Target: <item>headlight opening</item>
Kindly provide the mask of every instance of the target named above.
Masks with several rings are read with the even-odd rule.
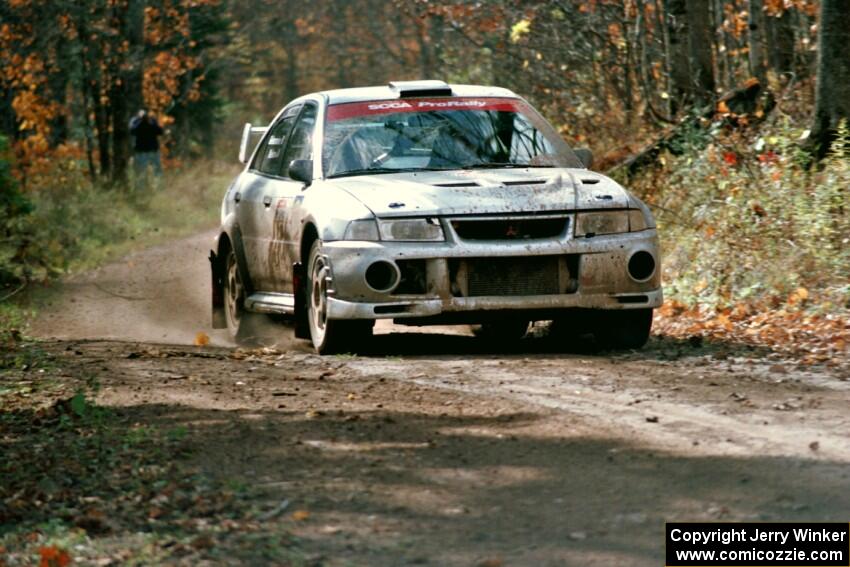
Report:
[[[391,241],[444,241],[445,238],[442,226],[438,218],[427,218],[384,220],[379,221],[379,228],[381,239]]]
[[[576,223],[575,236],[590,238],[594,236],[623,233],[629,232],[629,216],[628,212],[624,210],[618,211],[607,211],[580,213],[576,214]]]

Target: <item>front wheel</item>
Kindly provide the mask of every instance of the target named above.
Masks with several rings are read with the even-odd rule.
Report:
[[[331,354],[356,351],[371,337],[374,324],[374,320],[336,320],[328,318],[328,285],[331,275],[330,267],[327,260],[321,252],[321,241],[317,240],[311,248],[307,272],[308,276],[307,287],[307,315],[311,340],[316,351],[320,354]]]
[[[602,312],[598,321],[595,335],[598,342],[604,347],[616,349],[639,349],[645,345],[650,335],[653,316],[653,309],[636,309]]]
[[[251,344],[256,338],[256,325],[258,315],[245,310],[244,304],[246,296],[243,277],[238,265],[237,258],[234,249],[229,249],[225,261],[224,303],[226,325],[231,338],[239,344]]]

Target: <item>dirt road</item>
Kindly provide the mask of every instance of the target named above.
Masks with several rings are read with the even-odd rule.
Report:
[[[62,340],[44,343],[66,372],[95,376],[100,385],[97,401],[141,423],[177,423],[189,430],[193,466],[214,477],[247,483],[261,490],[268,508],[284,501],[301,515],[278,515],[264,524],[297,535],[299,547],[314,565],[435,565],[444,566],[663,565],[665,520],[847,521],[850,505],[850,384],[846,376],[781,359],[777,354],[732,344],[695,346],[656,336],[644,351],[618,354],[593,352],[588,344],[563,352],[539,329],[510,352],[496,352],[462,329],[454,335],[410,332],[382,325],[371,356],[316,357],[284,327],[271,327],[271,335],[281,337],[275,348],[235,352],[223,334],[208,330],[207,233],[148,251],[68,281],[33,329],[38,335]],[[189,346],[199,330],[208,333],[216,346]]]

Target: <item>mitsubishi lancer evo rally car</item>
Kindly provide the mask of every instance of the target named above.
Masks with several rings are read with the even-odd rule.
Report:
[[[564,338],[593,333],[600,343],[617,349],[642,347],[649,335],[653,309],[662,303],[658,241],[654,220],[647,206],[608,177],[589,170],[590,151],[571,149],[528,102],[507,89],[428,81],[392,82],[388,86],[325,91],[303,96],[286,105],[267,127],[245,126],[239,155],[245,167],[227,190],[221,209],[221,228],[211,253],[213,324],[239,339],[249,337],[256,313],[275,314],[293,317],[296,336],[311,340],[318,353],[353,351],[370,335],[377,318],[410,325],[478,324],[500,338],[521,338],[533,321],[552,321]],[[246,156],[252,134],[263,134],[251,156]]]

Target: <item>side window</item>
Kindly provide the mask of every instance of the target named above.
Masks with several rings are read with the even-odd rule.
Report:
[[[274,125],[258,151],[251,169],[259,170],[260,172],[272,175],[279,175],[282,162],[283,164],[282,156],[290,135],[295,118],[300,109],[300,105],[287,110],[279,121]]]
[[[305,107],[291,135],[283,160],[282,175],[288,177],[288,168],[291,161],[298,159],[312,159],[312,146],[313,134],[316,121],[317,109],[315,105],[310,104]]]

